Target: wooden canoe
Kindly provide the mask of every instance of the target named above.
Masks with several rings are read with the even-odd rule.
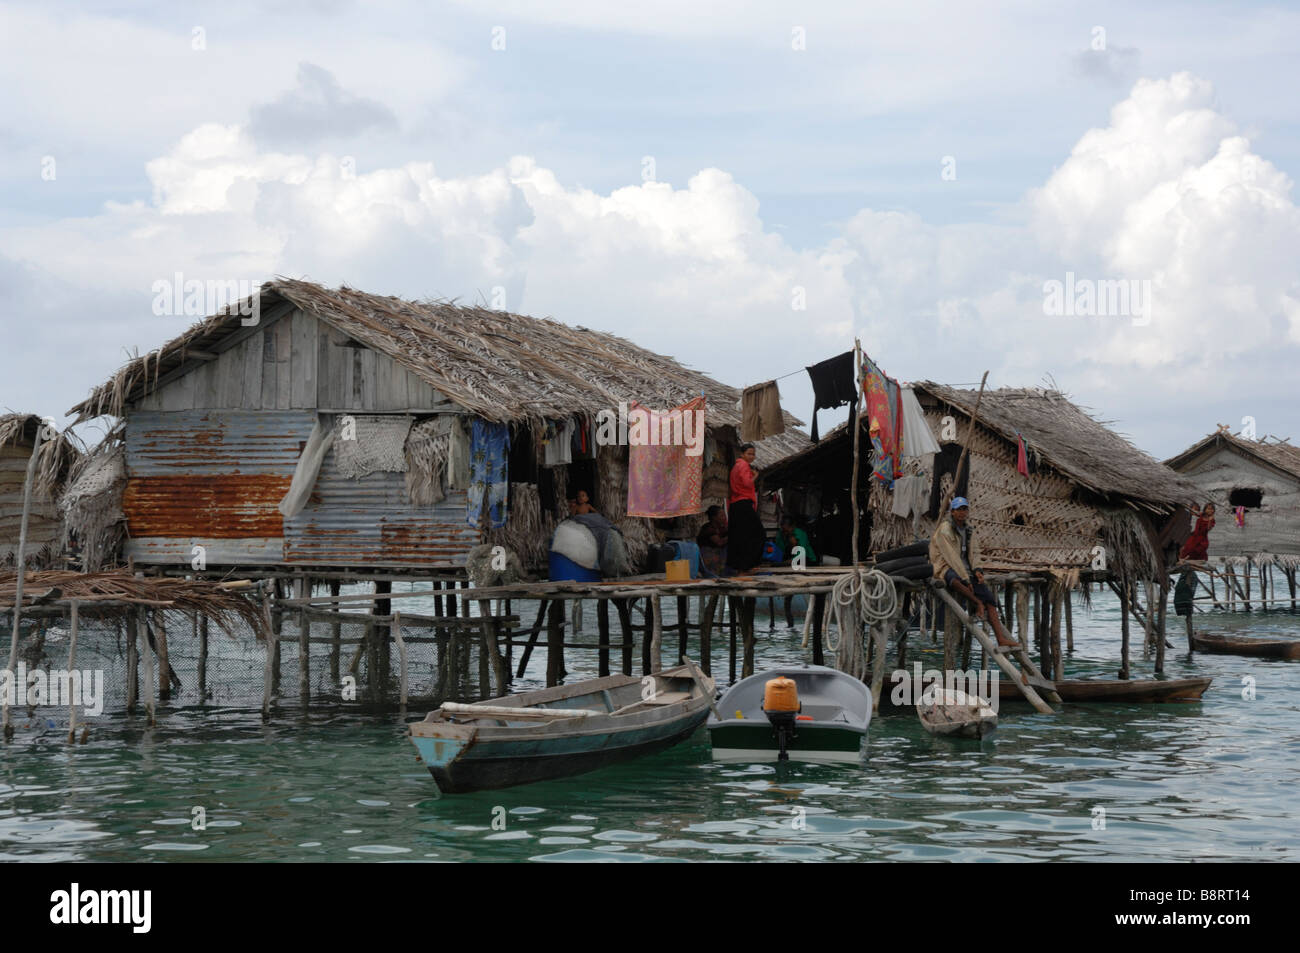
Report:
[[[1062,680],[1054,683],[1057,692],[1065,703],[1165,703],[1198,701],[1212,682],[1210,677],[1178,679],[1098,679]],[[1024,701],[1023,697],[1009,680],[999,680],[999,701]]]
[[[1259,639],[1245,636],[1202,633],[1193,633],[1194,650],[1214,654],[1228,654],[1255,657],[1294,660],[1300,660],[1300,640],[1282,639]]]
[[[968,695],[960,690],[932,688],[923,693],[916,706],[917,715],[923,727],[929,732],[936,735],[981,738],[997,727],[997,714],[986,700],[978,696]]]
[[[409,726],[409,736],[442,793],[457,793],[500,788],[576,775],[671,746],[690,736],[707,718],[714,691],[714,681],[706,676],[695,677],[686,665],[641,678],[619,674],[465,705],[449,703]]]

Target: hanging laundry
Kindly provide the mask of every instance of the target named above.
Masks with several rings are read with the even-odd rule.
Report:
[[[488,512],[488,525],[495,529],[505,525],[508,511],[508,458],[511,448],[509,429],[506,425],[475,418],[472,424],[470,447],[470,483],[468,492],[467,521],[469,525],[478,527],[485,504]]]
[[[901,387],[900,394],[903,425],[900,451],[901,457],[921,458],[927,455],[940,452],[940,448],[927,423],[920,403],[911,387]]]
[[[925,515],[931,520],[939,518],[938,511],[942,501],[942,478],[946,475],[955,477],[962,452],[961,444],[948,443],[936,454],[933,464],[934,471],[932,480],[929,504]],[[970,473],[970,459],[963,469],[962,481],[953,489],[953,496],[967,496]]]
[[[1023,437],[1017,432],[1017,442],[1018,446],[1017,459],[1017,472],[1021,475],[1026,477],[1030,476],[1029,471],[1026,447]]]
[[[629,446],[627,514],[630,517],[668,518],[699,513],[701,508],[702,454],[690,455],[688,441],[650,444],[638,439]],[[703,426],[706,399],[700,396],[666,413],[653,412],[634,403],[629,408],[629,423],[635,410],[648,415],[646,430],[653,440],[663,436],[663,418],[681,413],[683,433],[692,431],[696,425]],[[630,437],[640,428],[630,427]]]
[[[591,422],[588,418],[580,417],[575,419],[572,430],[571,445],[571,459],[574,461],[595,459],[595,446]]]
[[[1246,510],[1245,506],[1236,506],[1234,512],[1236,526],[1243,529],[1245,525],[1245,520]]]
[[[811,380],[814,391],[814,407],[812,416],[811,439],[815,442],[819,441],[817,411],[821,409],[832,409],[851,403],[856,410],[857,396],[852,350],[843,354],[806,368]]]
[[[929,478],[921,473],[900,478],[895,481],[891,511],[894,515],[905,518],[922,512],[928,497],[930,486]]]
[[[780,402],[779,388],[774,380],[765,383],[745,388],[742,394],[742,440],[746,442],[754,442],[785,432],[785,427]]]
[[[892,486],[896,477],[901,475],[899,452],[899,439],[902,433],[901,398],[899,383],[886,376],[864,353],[862,368],[862,386],[869,423],[868,427],[875,452],[873,456],[873,474],[887,486]]]
[[[575,428],[571,419],[559,421],[548,421],[544,439],[543,458],[543,465],[547,467],[566,465],[572,462],[572,436]]]
[[[466,490],[470,484],[470,438],[465,428],[463,418],[457,415],[447,415],[440,419],[446,421],[446,432],[450,438],[447,463],[447,482],[448,490]]]

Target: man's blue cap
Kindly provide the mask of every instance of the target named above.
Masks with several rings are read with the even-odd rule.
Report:
[[[969,504],[966,498],[962,497],[956,497],[951,501],[950,510],[955,510],[963,507],[968,508]]]

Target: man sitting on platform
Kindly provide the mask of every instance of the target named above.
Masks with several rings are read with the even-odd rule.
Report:
[[[980,620],[989,619],[1000,646],[1016,647],[1020,644],[1010,637],[1000,622],[996,597],[985,583],[980,551],[972,530],[968,525],[969,503],[965,497],[955,497],[950,504],[950,516],[942,520],[933,534],[930,544],[929,557],[934,569],[934,576],[944,581],[949,588],[963,595],[974,608],[974,617]]]

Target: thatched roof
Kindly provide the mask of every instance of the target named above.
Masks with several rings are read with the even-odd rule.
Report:
[[[1232,433],[1225,427],[1210,434],[1179,454],[1164,462],[1175,471],[1183,471],[1192,460],[1207,452],[1211,453],[1223,448],[1263,463],[1294,478],[1300,478],[1300,447],[1293,446],[1288,440],[1268,437],[1252,440]]]
[[[486,419],[501,422],[537,421],[618,408],[620,402],[635,400],[657,409],[677,405],[704,394],[710,426],[740,426],[739,391],[662,355],[650,352],[618,336],[543,319],[440,301],[415,302],[346,288],[330,289],[305,281],[278,278],[262,285],[259,306],[264,316],[285,301],[364,345],[385,354],[457,404]],[[211,347],[242,326],[238,306],[199,322],[157,350],[132,360],[70,411],[79,421],[103,415],[120,416],[127,405],[147,394],[159,378]],[[800,432],[788,432],[771,440],[781,456],[801,449],[808,441]],[[787,428],[798,426],[801,421],[786,413]]]
[[[1143,451],[1057,391],[1034,388],[1004,388],[985,391],[979,408],[979,422],[1014,443],[1018,432],[1050,466],[1074,482],[1102,496],[1124,498],[1163,508],[1195,502],[1201,494],[1193,484]],[[912,385],[917,389],[946,402],[969,416],[975,406],[977,391],[956,389],[928,381]]]
[[[1069,400],[1060,392],[1035,388],[1004,388],[985,391],[979,407],[979,424],[1013,444],[1019,432],[1045,463],[1074,483],[1103,497],[1128,500],[1160,511],[1194,502],[1200,495],[1194,485],[1141,450]],[[928,396],[947,404],[969,418],[976,403],[977,391],[952,388],[929,380],[911,384],[922,403]],[[820,443],[781,462],[767,477],[779,479],[780,473],[810,462],[821,446],[831,453],[833,445],[852,436],[847,424],[832,431]]]
[[[33,486],[33,492],[37,498],[54,499],[74,468],[85,457],[85,450],[70,432],[56,432],[53,438],[43,442],[39,451]],[[0,447],[29,447],[34,443],[38,429],[44,425],[43,419],[35,414],[10,413],[0,416]]]

